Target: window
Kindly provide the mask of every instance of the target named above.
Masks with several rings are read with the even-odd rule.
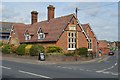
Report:
[[[25,35],[25,40],[30,40],[31,38],[31,36],[29,35]]]
[[[71,25],[69,28],[69,30],[76,30],[76,25]]]
[[[88,43],[88,49],[92,49],[92,39],[90,39],[90,41]]]
[[[76,33],[74,32],[68,32],[68,50],[75,50],[76,48]]]
[[[45,34],[43,33],[39,33],[38,35],[38,39],[44,39],[45,38]]]

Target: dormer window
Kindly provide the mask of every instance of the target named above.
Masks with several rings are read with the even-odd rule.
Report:
[[[26,30],[24,36],[25,36],[25,40],[30,40],[31,39],[31,35],[30,37],[28,30]]]
[[[29,35],[25,35],[25,40],[30,40],[31,38],[31,36]]]
[[[45,38],[45,34],[43,33],[39,33],[38,35],[38,39],[44,39]]]
[[[41,28],[40,27],[37,33],[38,33],[38,39],[44,39],[45,38],[45,34],[43,32]]]

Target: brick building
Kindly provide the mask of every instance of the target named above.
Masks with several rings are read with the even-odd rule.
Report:
[[[9,37],[12,26],[14,23],[8,22],[0,22],[0,41],[7,42]]]
[[[105,40],[98,40],[99,44],[99,45],[98,49],[100,50],[101,48],[102,52],[102,56],[103,55],[107,54],[110,50],[109,43]]]
[[[68,15],[55,18],[54,19],[54,15],[55,7],[51,5],[50,5],[47,7],[48,11],[48,19],[44,21],[38,22],[38,12],[36,11],[32,11],[31,14],[31,24],[28,25],[20,23],[17,24],[17,23],[13,25],[11,33],[9,39],[9,44],[13,44],[17,45],[25,43],[29,43],[34,44],[38,43],[44,46],[45,47],[54,45],[57,46],[61,47],[65,52],[73,50],[75,50],[77,46],[77,48],[84,47],[88,48],[89,51],[97,52],[99,50],[97,49],[98,45],[97,40],[94,33],[90,27],[90,25],[88,24],[80,24],[75,15],[76,14],[70,14]]]

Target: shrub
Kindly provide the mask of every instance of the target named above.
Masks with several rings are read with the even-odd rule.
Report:
[[[13,44],[10,45],[11,49],[11,53],[16,53],[17,46],[16,46]]]
[[[46,49],[47,54],[48,53],[52,53],[56,52],[61,53],[62,52],[62,48],[61,48],[57,46],[48,46]]]
[[[29,44],[29,46],[28,44],[25,48],[25,53],[26,55],[30,54],[30,48],[33,46]]]
[[[25,50],[26,44],[23,44],[19,45],[19,46],[16,50],[16,54],[18,55],[22,55],[21,56],[25,54]]]
[[[3,46],[3,42],[0,42],[0,47]]]
[[[67,56],[74,56],[76,54],[73,52],[69,52],[63,55]]]
[[[9,54],[11,52],[11,48],[10,45],[4,45],[2,48],[2,52],[6,54]]]
[[[30,49],[30,56],[38,56],[39,53],[44,53],[44,51],[45,51],[43,46],[39,45],[33,45]]]
[[[76,52],[78,55],[87,57],[88,50],[86,49],[88,48],[83,47],[82,48],[78,48],[76,51]]]

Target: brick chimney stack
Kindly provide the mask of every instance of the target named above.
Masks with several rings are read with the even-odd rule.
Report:
[[[38,12],[36,11],[32,11],[31,14],[31,24],[33,24],[37,22],[38,18]]]
[[[54,11],[55,7],[52,5],[50,5],[47,7],[48,11],[48,21],[53,18],[54,18]]]

